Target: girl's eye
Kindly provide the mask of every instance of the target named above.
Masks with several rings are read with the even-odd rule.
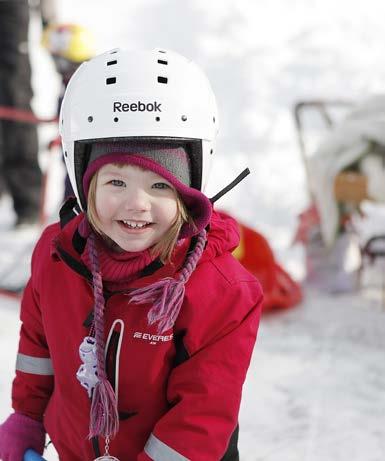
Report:
[[[156,189],[171,189],[171,188],[168,184],[161,182],[157,182],[159,183],[154,183],[152,187]]]
[[[110,181],[110,184],[114,186],[120,187],[124,187],[125,185],[125,184],[122,180],[118,180],[114,179]]]

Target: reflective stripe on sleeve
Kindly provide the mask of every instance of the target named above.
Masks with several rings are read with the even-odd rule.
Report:
[[[40,375],[52,375],[54,374],[52,366],[51,358],[38,358],[19,353],[17,356],[16,365],[16,370],[28,373]]]
[[[152,434],[151,434],[144,448],[145,453],[154,461],[189,461],[189,459],[180,454],[176,451],[161,441],[156,437]]]

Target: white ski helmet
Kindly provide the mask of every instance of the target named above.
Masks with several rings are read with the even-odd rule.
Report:
[[[84,211],[86,204],[82,184],[83,175],[88,163],[91,143],[103,141],[140,140],[176,143],[184,145],[191,161],[191,186],[201,191],[206,184],[218,130],[218,118],[216,100],[208,80],[196,64],[177,53],[160,49],[149,51],[134,51],[115,49],[96,57],[82,64],[70,80],[62,102],[59,126],[66,165],[69,177],[80,206]]]

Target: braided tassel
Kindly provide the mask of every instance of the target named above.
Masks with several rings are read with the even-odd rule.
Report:
[[[119,430],[119,419],[116,404],[115,394],[109,381],[107,380],[101,380],[96,386],[93,392],[91,407],[91,412],[89,437],[90,439],[101,434],[104,438],[113,438]]]
[[[147,287],[137,289],[133,291],[130,301],[139,304],[154,303],[148,314],[148,321],[149,325],[159,322],[157,329],[159,334],[164,332],[169,329],[172,328],[179,314],[183,302],[185,291],[185,284],[194,270],[203,252],[206,241],[206,231],[202,230],[198,237],[197,243],[193,251],[188,257],[184,266],[178,278],[176,279],[168,277],[161,280]]]
[[[100,272],[98,256],[96,246],[95,234],[91,233],[89,237],[89,244],[90,259],[92,264],[93,288],[95,304],[94,311],[94,323],[96,346],[97,368],[97,373],[99,381],[96,385],[92,395],[92,399],[90,415],[90,429],[89,438],[100,435],[106,438],[115,436],[119,428],[119,420],[116,397],[113,389],[107,377],[105,369],[105,358],[104,351],[105,347],[104,338],[104,311],[105,305],[103,291],[102,277]]]

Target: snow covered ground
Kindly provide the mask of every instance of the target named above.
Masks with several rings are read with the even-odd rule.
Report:
[[[384,426],[385,395],[383,391],[385,382],[383,354],[385,343],[385,312],[378,301],[374,303],[362,297],[343,296],[335,298],[325,297],[313,292],[308,292],[306,302],[299,308],[274,317],[264,319],[245,389],[245,395],[241,415],[241,455],[243,461],[321,461],[325,460],[380,461],[385,457]]]
[[[281,262],[299,279],[304,273],[301,248],[290,246],[296,223],[296,216],[307,203],[306,181],[299,154],[292,116],[292,105],[299,100],[320,98],[357,100],[385,90],[385,68],[383,64],[384,18],[385,7],[382,0],[363,2],[356,0],[258,0],[193,0],[182,2],[175,0],[115,0],[109,3],[99,0],[58,0],[60,20],[78,22],[91,28],[97,34],[99,51],[119,46],[147,48],[162,47],[173,49],[195,60],[206,70],[218,97],[221,116],[219,151],[208,192],[212,195],[248,165],[253,174],[220,202],[221,206],[260,231],[268,238]],[[304,305],[287,312],[264,318],[245,388],[240,420],[242,461],[381,461],[385,459],[385,367],[383,356],[385,337],[385,312],[376,290],[374,299],[371,292],[334,297],[307,290]],[[18,305],[16,301],[0,297],[0,421],[10,412],[10,389],[13,372],[18,330]],[[54,113],[58,82],[49,59],[39,47],[39,25],[34,19],[31,30],[31,46],[36,94],[33,107],[40,116]],[[9,230],[14,219],[8,199],[0,201],[0,251],[3,257],[17,239],[21,248],[35,237],[26,233],[15,236]],[[58,197],[57,186],[60,181],[60,162],[53,162],[51,196]],[[314,120],[310,128],[316,134],[322,132],[321,125]],[[53,134],[45,130],[42,134],[42,147]],[[55,214],[55,200],[51,199],[51,214]],[[56,460],[52,449],[46,458]],[[42,154],[42,166],[47,165],[47,157]]]

